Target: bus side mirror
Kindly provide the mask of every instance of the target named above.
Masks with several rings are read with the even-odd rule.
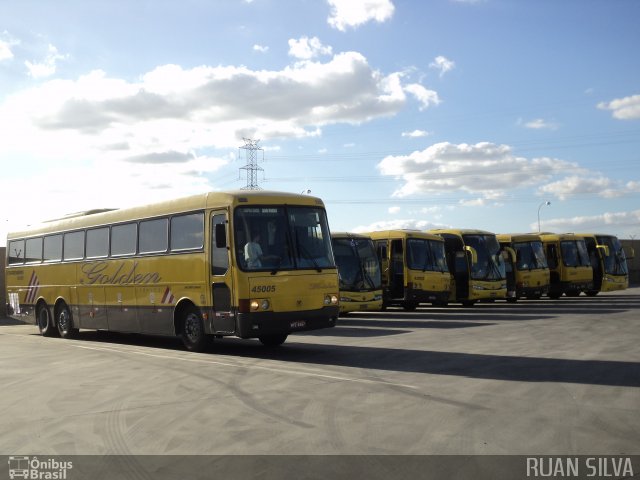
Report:
[[[601,250],[605,257],[608,257],[610,253],[609,251],[609,247],[606,245],[597,245],[597,249]]]
[[[635,255],[635,252],[633,248],[632,247],[628,247],[628,248],[624,250],[626,255],[626,259],[629,260],[630,260],[634,259]]]
[[[512,264],[516,264],[517,256],[515,250],[511,247],[504,247],[503,250],[503,258],[506,260],[510,260]]]
[[[215,224],[215,228],[214,232],[215,238],[215,248],[226,248],[226,225],[222,223],[218,223],[220,224]]]
[[[464,246],[464,249],[465,251],[470,253],[471,257],[471,262],[472,264],[476,264],[478,261],[477,253],[475,249],[473,247],[469,246]]]

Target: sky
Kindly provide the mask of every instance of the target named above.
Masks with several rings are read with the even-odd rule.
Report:
[[[120,208],[210,191],[239,189],[246,185],[247,139],[258,142],[258,185],[265,190],[309,193],[324,199],[332,231],[367,231],[394,228],[478,228],[499,233],[537,231],[539,222],[544,231],[593,231],[640,239],[640,2],[633,0],[179,0],[0,0],[0,247],[5,244],[7,230],[92,208]]]

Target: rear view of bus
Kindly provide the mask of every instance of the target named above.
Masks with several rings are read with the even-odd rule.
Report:
[[[466,306],[470,306],[480,300],[505,299],[507,291],[506,275],[504,260],[500,252],[500,246],[495,234],[481,230],[453,229],[440,229],[429,231],[444,238],[447,260],[452,277],[452,285],[450,301],[459,302]]]
[[[508,270],[507,275],[508,291],[511,295],[506,298],[510,301],[517,301],[518,298],[537,299],[548,293],[550,278],[550,273],[541,239],[538,235],[530,234],[498,234],[497,238],[501,247],[508,254],[507,267],[511,266],[511,278]]]
[[[580,296],[581,291],[593,290],[593,274],[588,252],[584,239],[573,234],[557,234],[545,232],[539,235],[544,246],[550,273],[550,284],[548,296],[553,299],[558,299],[564,294],[570,297]]]
[[[332,239],[333,251],[339,274],[340,302],[340,313],[343,314],[355,311],[365,311],[380,310],[382,306],[382,290],[380,264],[375,252],[371,238],[366,236],[352,233],[332,233]]]
[[[435,305],[445,305],[448,300],[450,284],[450,276],[444,254],[444,243],[440,237],[424,232],[409,230],[374,231],[369,234],[373,240],[380,261],[382,272],[383,298],[383,307],[390,306],[401,306],[406,310],[413,310],[421,303],[431,303]]]
[[[593,271],[593,288],[584,291],[589,296],[594,296],[601,292],[624,290],[628,288],[629,276],[627,262],[627,258],[619,240],[616,236],[604,234],[592,234],[586,233],[577,235],[584,239]]]

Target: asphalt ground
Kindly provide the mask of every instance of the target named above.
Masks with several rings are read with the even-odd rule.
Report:
[[[36,326],[0,319],[0,454],[99,455],[256,455],[359,454],[640,455],[640,287],[621,292],[554,300],[487,303],[472,307],[420,308],[412,313],[393,308],[383,312],[351,314],[340,319],[337,328],[290,336],[284,347],[265,349],[257,340],[221,339],[207,353],[187,353],[177,339],[81,330],[78,340],[40,337]]]

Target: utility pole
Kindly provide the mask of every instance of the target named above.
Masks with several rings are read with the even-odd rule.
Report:
[[[246,155],[247,163],[239,170],[246,170],[246,186],[241,188],[243,190],[258,190],[262,189],[258,186],[257,173],[259,171],[263,171],[263,169],[257,165],[257,151],[263,151],[263,149],[257,145],[260,140],[254,140],[246,138],[243,138],[245,145],[239,148],[246,150]],[[263,154],[263,161],[264,159],[264,152]]]

